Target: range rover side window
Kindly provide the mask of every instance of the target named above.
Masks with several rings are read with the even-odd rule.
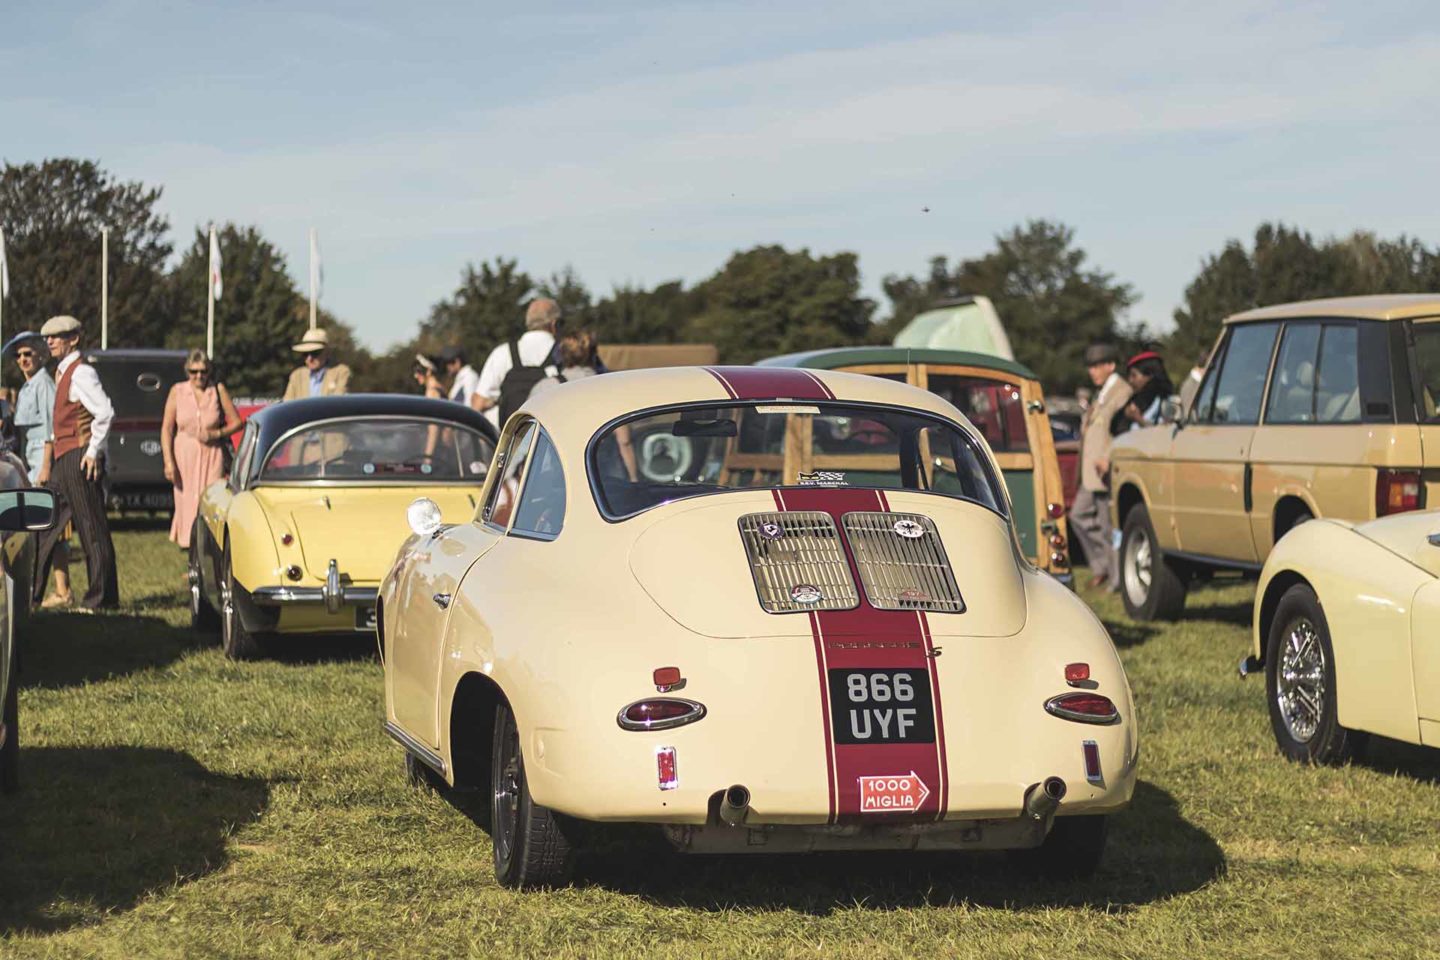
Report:
[[[540,428],[531,458],[531,467],[524,479],[524,487],[510,532],[524,536],[548,540],[553,539],[560,533],[563,524],[566,505],[565,480],[557,452],[545,431]]]
[[[1226,351],[1225,360],[1218,377],[1210,419],[1212,423],[1228,425],[1252,425],[1258,422],[1266,378],[1279,325],[1275,322],[1237,325],[1232,331]]]
[[[519,493],[519,485],[537,427],[533,420],[520,425],[505,450],[503,468],[491,489],[482,511],[482,520],[488,524],[504,529],[508,527],[512,512]]]
[[[1357,423],[1362,421],[1362,407],[1360,395],[1357,328],[1352,325],[1327,325],[1324,328],[1316,380],[1316,421],[1322,423]]]
[[[1226,342],[1221,342],[1213,351],[1199,390],[1187,414],[1187,422],[1196,423],[1208,422],[1213,408],[1216,385],[1223,362]]]
[[[1290,322],[1286,326],[1271,384],[1265,417],[1267,424],[1294,424],[1315,422],[1315,393],[1321,334],[1320,324]]]

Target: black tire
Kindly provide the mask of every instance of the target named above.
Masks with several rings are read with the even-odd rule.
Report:
[[[237,587],[233,578],[229,545],[227,537],[222,563],[223,569],[221,582],[222,608],[220,612],[222,648],[227,658],[233,660],[253,660],[262,657],[265,652],[261,638],[245,629],[235,598]]]
[[[426,789],[437,792],[443,789],[446,785],[442,777],[412,754],[407,751],[405,755],[405,770],[407,782],[413,787]]]
[[[552,887],[564,884],[568,878],[572,860],[572,846],[562,829],[560,817],[549,809],[534,803],[528,788],[517,725],[508,704],[502,701],[496,708],[492,757],[492,791],[491,832],[496,879],[501,885],[518,888]]]
[[[201,524],[197,521],[192,531],[188,562],[189,600],[191,628],[195,630],[205,632],[213,632],[221,626],[220,615],[214,608],[204,594],[203,564],[204,560],[199,544]]]
[[[1267,638],[1266,675],[1266,696],[1273,732],[1281,753],[1292,761],[1310,764],[1343,764],[1360,754],[1369,738],[1365,733],[1340,726],[1338,716],[1334,656],[1327,619],[1311,586],[1301,583],[1290,587],[1281,598]]]
[[[1138,505],[1129,510],[1124,522],[1119,557],[1122,600],[1128,615],[1137,621],[1174,620],[1183,612],[1188,584],[1180,568],[1161,552],[1146,507]]]
[[[1014,858],[1027,873],[1045,879],[1063,881],[1083,879],[1093,875],[1102,859],[1108,833],[1108,817],[1103,815],[1082,815],[1055,818],[1048,836],[1039,847],[1014,852]]]
[[[18,713],[18,689],[17,664],[12,663],[8,687],[4,694],[3,709],[3,723],[6,731],[4,745],[0,749],[0,793],[13,793],[19,786],[19,759],[20,733]]]

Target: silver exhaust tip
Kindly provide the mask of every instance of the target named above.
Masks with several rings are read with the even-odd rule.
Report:
[[[736,784],[730,787],[724,791],[719,809],[719,818],[722,823],[731,826],[737,826],[743,823],[748,813],[751,801],[750,791],[745,786]]]
[[[1039,783],[1031,786],[1026,792],[1024,804],[1026,814],[1036,820],[1044,820],[1052,816],[1067,792],[1067,785],[1062,778],[1052,776]]]

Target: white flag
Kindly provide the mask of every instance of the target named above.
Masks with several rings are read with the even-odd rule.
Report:
[[[215,300],[221,299],[223,291],[222,270],[222,260],[216,233],[212,227],[210,234],[209,257],[209,281]]]
[[[321,298],[323,286],[323,268],[318,243],[318,233],[313,227],[309,233],[310,243],[310,286],[312,293],[312,299],[318,303]]]
[[[0,298],[7,297],[9,292],[8,262],[6,256],[3,229],[0,229]]]

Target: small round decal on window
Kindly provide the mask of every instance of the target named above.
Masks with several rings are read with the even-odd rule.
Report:
[[[790,596],[793,602],[805,604],[813,604],[822,599],[822,593],[818,587],[810,584],[797,584],[790,589]]]
[[[924,535],[925,529],[923,525],[916,521],[909,519],[902,519],[894,522],[893,529],[896,534],[902,537],[910,539],[916,539]]]

